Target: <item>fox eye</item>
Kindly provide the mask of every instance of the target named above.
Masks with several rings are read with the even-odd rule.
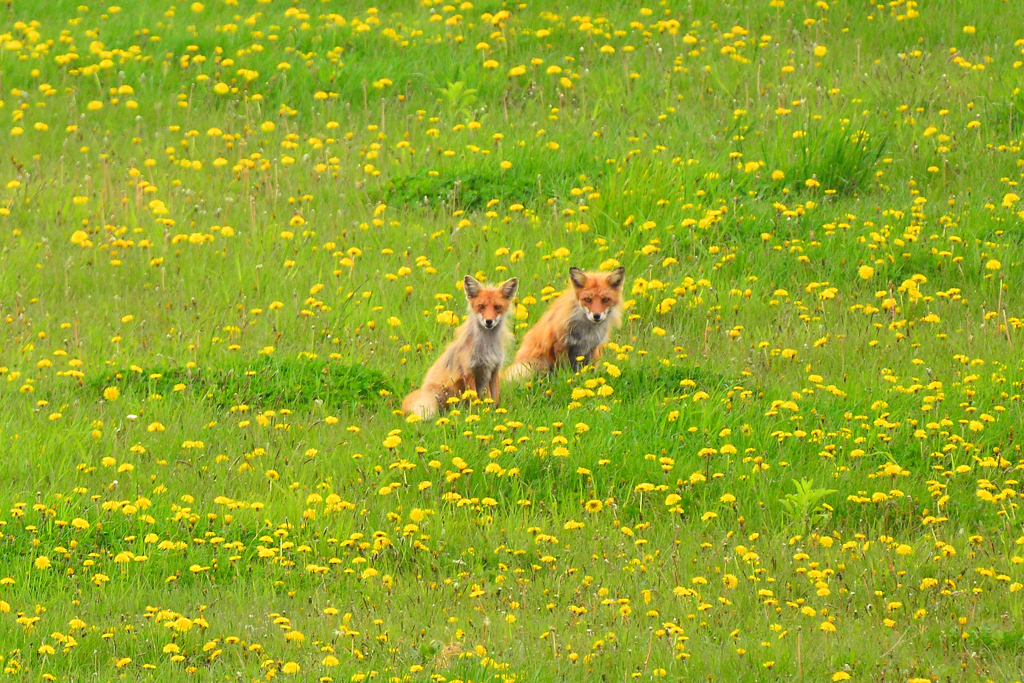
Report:
[[[611,303],[611,300],[608,298],[603,298],[602,301],[603,304],[607,305]]]
[[[495,311],[496,313],[500,313],[502,310],[502,306],[495,306]]]
[[[479,305],[478,308],[479,311],[483,311],[485,310],[485,306],[483,305]]]
[[[592,303],[592,299],[590,297],[586,297],[585,299],[584,297],[584,303],[588,304]]]

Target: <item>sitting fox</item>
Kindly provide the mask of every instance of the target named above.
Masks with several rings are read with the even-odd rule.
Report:
[[[506,325],[507,313],[518,288],[518,279],[512,278],[495,287],[485,287],[470,275],[464,278],[464,291],[468,301],[469,312],[465,321],[457,330],[454,339],[427,373],[421,387],[408,395],[403,402],[402,409],[407,415],[416,414],[428,420],[447,407],[449,397],[461,397],[465,390],[476,391],[481,398],[488,396],[498,405],[499,399],[500,371],[504,363],[507,344],[514,338]]]
[[[549,370],[566,363],[576,372],[583,365],[599,360],[603,346],[607,343],[612,327],[620,325],[620,306],[625,273],[623,266],[609,272],[587,273],[573,266],[569,272],[572,287],[556,298],[533,328],[526,334],[512,364],[505,370],[505,378],[511,381],[526,379],[541,370]]]

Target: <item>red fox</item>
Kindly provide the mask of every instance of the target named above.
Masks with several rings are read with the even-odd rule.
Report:
[[[515,362],[506,369],[505,378],[512,381],[529,378],[537,370],[549,370],[567,361],[574,371],[599,359],[603,346],[607,343],[612,327],[620,324],[619,306],[625,277],[624,267],[619,267],[610,272],[587,273],[573,266],[570,270],[570,279],[572,286],[555,299],[536,324],[526,335],[515,357]]]
[[[512,278],[495,287],[485,287],[470,275],[464,278],[464,291],[468,301],[469,312],[465,321],[457,330],[455,337],[427,373],[421,387],[410,393],[403,402],[402,409],[406,415],[416,414],[427,420],[446,408],[451,397],[461,397],[466,390],[476,391],[481,398],[488,396],[498,405],[499,399],[500,371],[504,363],[507,344],[514,338],[505,323],[510,305],[518,289],[518,278]]]

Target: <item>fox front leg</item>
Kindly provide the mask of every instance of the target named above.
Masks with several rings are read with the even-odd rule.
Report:
[[[482,393],[486,391],[490,393],[490,376],[486,371],[477,369],[472,372],[472,381],[478,395],[477,398],[482,400],[486,397]]]
[[[574,373],[579,371],[582,367],[588,364],[588,359],[580,347],[570,346],[567,349],[570,365]]]
[[[495,371],[491,376],[489,383],[489,394],[494,403],[494,407],[498,407],[500,404],[500,377],[501,375],[500,371]]]

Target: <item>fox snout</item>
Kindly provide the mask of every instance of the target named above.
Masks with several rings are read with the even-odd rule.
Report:
[[[598,312],[593,312],[587,311],[587,317],[591,322],[595,323],[599,323],[607,317],[607,314]]]
[[[485,329],[492,330],[501,327],[504,314],[494,310],[488,311],[484,306],[484,310],[476,311],[472,311],[473,317],[478,324]]]

